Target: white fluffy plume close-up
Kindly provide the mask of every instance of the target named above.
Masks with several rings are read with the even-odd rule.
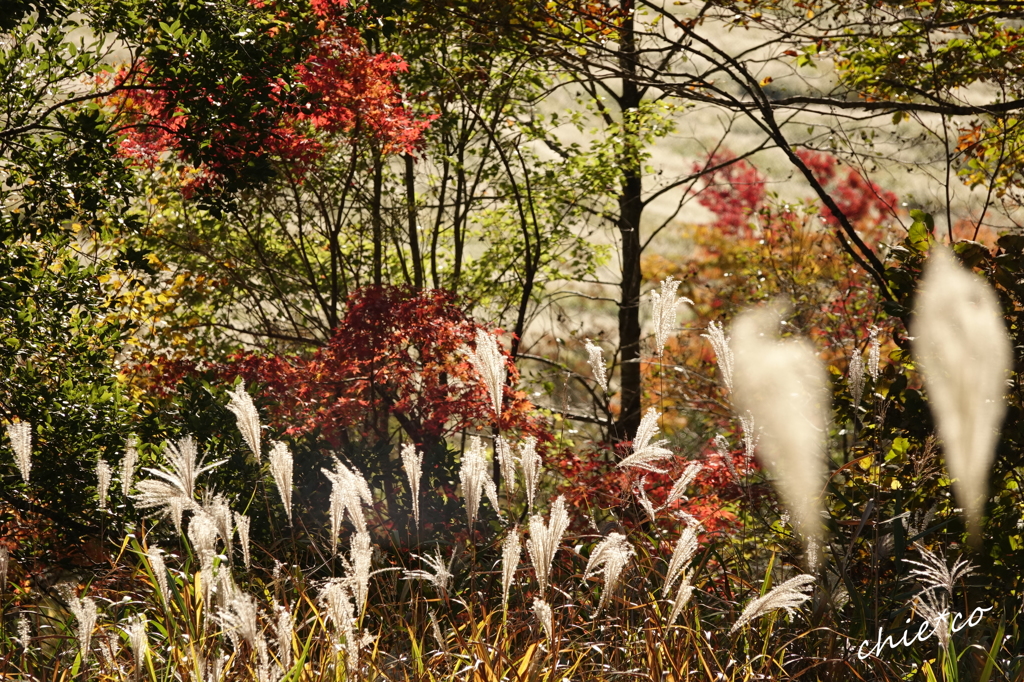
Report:
[[[738,414],[749,412],[761,427],[761,438],[757,453],[791,515],[795,527],[807,543],[820,537],[823,531],[819,512],[826,471],[826,444],[829,405],[826,372],[813,347],[805,339],[780,339],[779,332],[783,319],[778,305],[748,310],[733,322],[731,343],[734,356],[734,401]]]
[[[1012,362],[1012,350],[996,295],[982,279],[960,266],[946,248],[940,246],[932,249],[918,292],[912,324],[913,347],[923,378],[959,506],[963,508],[971,538],[977,543],[988,485],[987,481],[1006,407],[1004,398]]]

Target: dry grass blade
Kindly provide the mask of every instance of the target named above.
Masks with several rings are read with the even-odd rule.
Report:
[[[936,246],[930,257],[918,292],[912,329],[914,350],[918,358],[950,474],[959,505],[963,508],[972,542],[980,542],[980,526],[987,494],[988,477],[1005,411],[1006,381],[1012,368],[1013,356],[997,297],[988,284],[956,263],[946,249]]]
[[[773,482],[794,519],[794,525],[807,542],[821,536],[820,502],[826,471],[826,429],[829,419],[829,397],[826,373],[813,348],[805,341],[778,339],[781,313],[775,306],[747,311],[737,318],[733,326],[733,347],[735,354],[734,398],[741,414],[749,411],[762,430],[760,447],[756,453],[773,478]]]
[[[806,592],[817,580],[814,576],[807,574],[801,574],[777,586],[763,596],[752,600],[744,610],[729,632],[733,632],[755,619],[777,610],[782,609],[792,616],[796,613],[796,608],[810,599],[811,595]]]

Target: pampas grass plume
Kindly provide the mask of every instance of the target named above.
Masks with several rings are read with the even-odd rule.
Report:
[[[269,456],[270,470],[278,489],[290,526],[292,523],[292,496],[293,474],[293,457],[285,443],[274,441]]]
[[[585,348],[588,354],[588,362],[593,372],[594,378],[603,391],[607,392],[608,388],[607,368],[604,361],[602,348],[592,343],[589,339],[585,339]]]
[[[403,464],[409,483],[409,489],[414,515],[415,524],[418,530],[420,523],[420,510],[419,497],[420,483],[422,475],[423,454],[416,449],[414,445],[410,443],[403,446],[401,453],[401,457]]]
[[[662,447],[668,440],[662,439],[651,441],[658,429],[658,420],[660,413],[652,406],[647,411],[642,419],[632,443],[633,454],[618,463],[618,468],[633,467],[642,469],[656,473],[665,473],[665,471],[654,466],[653,463],[669,457],[673,454],[671,450]]]
[[[751,621],[761,616],[776,610],[783,609],[791,616],[795,614],[795,608],[812,598],[806,591],[812,586],[816,579],[813,575],[801,574],[779,585],[763,596],[752,600],[744,610],[730,631],[732,633]]]
[[[31,448],[32,436],[31,423],[24,421],[8,424],[7,431],[15,457],[15,462],[24,482],[29,483],[31,467]]]
[[[228,409],[235,414],[238,428],[245,441],[258,460],[261,459],[261,430],[259,416],[251,397],[245,390],[245,383],[242,379],[236,391],[227,391],[231,399],[228,405]]]
[[[635,555],[635,551],[623,534],[613,532],[601,541],[592,551],[584,575],[584,582],[591,576],[599,572],[603,573],[605,581],[605,587],[601,595],[598,606],[598,612],[604,607],[608,599],[613,593],[630,558]]]
[[[462,492],[465,502],[469,528],[473,528],[477,519],[482,495],[485,491],[495,510],[498,510],[496,487],[490,475],[483,445],[479,437],[474,436],[470,440],[470,447],[463,453],[460,471],[460,477]]]
[[[488,391],[496,417],[500,418],[503,394],[503,389],[507,376],[507,368],[506,359],[501,352],[496,337],[482,330],[478,330],[476,337],[476,349],[469,352],[469,360],[476,370]]]
[[[980,539],[981,520],[987,495],[987,481],[1005,411],[1006,380],[1012,367],[1012,350],[996,295],[982,279],[961,267],[943,246],[932,249],[918,293],[911,329],[914,338],[913,349],[919,362],[939,435],[942,440],[945,458],[959,506],[963,509],[972,543],[977,544]]]
[[[521,546],[518,528],[513,528],[509,530],[503,543],[502,560],[502,571],[503,609],[507,610],[509,595],[514,575],[520,561],[521,555]]]
[[[135,469],[139,460],[139,456],[137,446],[137,442],[134,437],[130,437],[126,443],[125,454],[121,463],[121,487],[123,496],[127,499],[130,493],[134,477]]]
[[[778,335],[781,315],[777,305],[748,311],[736,318],[732,329],[733,349],[735,354],[734,399],[740,414],[748,412],[761,427],[761,441],[757,453],[769,473],[805,542],[821,537],[820,500],[826,472],[826,440],[829,409],[826,372],[809,342],[798,340],[781,340]]]
[[[541,470],[541,458],[536,449],[537,439],[533,436],[528,436],[520,445],[520,464],[523,474],[527,497],[528,510],[533,509],[536,490],[539,482]]]
[[[535,570],[541,593],[545,592],[549,582],[549,578],[554,556],[558,549],[563,535],[569,524],[569,517],[566,509],[564,496],[559,496],[552,506],[549,522],[545,523],[543,517],[539,515],[532,516],[529,523],[530,536],[527,542],[527,548]]]
[[[107,500],[112,477],[112,470],[108,463],[102,458],[98,458],[96,467],[97,479],[97,485],[98,507],[101,510],[105,510],[107,506]]]

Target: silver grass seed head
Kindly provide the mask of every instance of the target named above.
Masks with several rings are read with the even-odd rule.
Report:
[[[504,482],[506,495],[510,504],[511,496],[515,493],[516,487],[516,465],[520,462],[515,456],[511,446],[506,440],[499,435],[495,439],[495,452],[498,459],[502,478]]]
[[[470,447],[463,453],[460,471],[460,480],[467,513],[469,528],[473,529],[478,516],[479,507],[482,497],[485,493],[496,511],[500,511],[498,504],[496,487],[489,471],[489,465],[484,447],[480,438],[475,436],[470,439]]]
[[[688,465],[687,467],[675,482],[667,497],[663,508],[668,506],[681,499],[685,496],[686,489],[703,469],[703,463],[695,461]],[[731,462],[731,457],[729,457],[728,462]]]
[[[662,591],[663,595],[667,595],[675,581],[679,578],[692,560],[699,547],[698,537],[694,527],[688,525],[682,532],[676,544],[665,575],[665,583]]]
[[[509,596],[514,576],[520,561],[522,551],[518,528],[514,528],[509,530],[503,543],[502,550],[502,571],[503,609],[507,609]]]
[[[330,514],[332,537],[332,551],[337,553],[337,541],[344,515],[347,514],[358,532],[368,532],[363,506],[372,504],[372,494],[366,481],[362,474],[345,466],[340,460],[336,460],[334,470],[321,469],[332,483],[332,491],[330,499]]]
[[[273,477],[283,504],[289,525],[292,525],[292,498],[293,476],[293,457],[287,445],[279,441],[274,441],[269,456],[270,471]]]
[[[867,370],[873,381],[877,381],[880,375],[880,361],[881,339],[880,334],[881,330],[876,326],[872,325],[869,329],[869,357]]]
[[[401,452],[401,457],[409,484],[410,497],[412,502],[415,524],[419,529],[420,521],[420,505],[419,501],[420,485],[422,477],[423,454],[417,450],[413,444],[409,443],[403,446]]]
[[[527,497],[527,503],[529,511],[533,509],[535,496],[541,473],[541,458],[536,449],[537,439],[533,436],[529,436],[520,443],[520,464],[523,474]]]
[[[959,506],[963,509],[972,543],[980,542],[981,521],[987,496],[988,478],[1006,408],[1005,400],[1006,384],[1013,362],[1012,350],[997,297],[985,281],[962,267],[944,247],[938,246],[932,250],[918,291],[911,328],[913,344],[943,447],[946,462]]]
[[[101,510],[105,510],[107,506],[108,496],[110,486],[112,478],[112,470],[108,463],[102,458],[98,458],[96,467],[98,507]]]
[[[16,643],[25,651],[28,651],[32,643],[30,624],[23,612],[18,617],[16,625],[17,635],[15,638]]]
[[[533,603],[533,610],[534,614],[541,626],[549,642],[553,642],[554,638],[554,615],[551,606],[545,601],[539,597],[535,597]]]
[[[97,606],[94,600],[88,597],[79,598],[75,595],[74,588],[69,584],[65,583],[58,588],[60,592],[68,604],[70,610],[77,622],[76,637],[78,641],[83,662],[89,657],[92,635],[95,628],[98,614]]]
[[[691,599],[694,589],[692,585],[689,572],[684,572],[673,604],[668,620],[668,625],[674,625],[684,607]]]
[[[125,498],[129,498],[134,478],[135,470],[139,460],[139,456],[136,437],[132,436],[126,441],[125,453],[122,459],[120,472],[122,493]]]
[[[251,518],[237,511],[234,516],[235,526],[237,530],[238,538],[243,554],[243,560],[244,564],[247,569],[251,567],[250,540],[250,536]]]
[[[608,387],[607,369],[603,355],[603,349],[595,344],[594,345],[589,338],[585,340],[585,348],[588,354],[588,361],[598,386],[607,393]]]
[[[663,447],[668,441],[664,439],[653,441],[651,440],[657,432],[660,414],[655,407],[650,407],[643,417],[637,431],[632,444],[633,453],[618,463],[618,468],[633,467],[643,469],[655,473],[665,473],[665,470],[656,468],[653,464],[673,455],[672,451]]]
[[[134,655],[136,674],[136,680],[140,677],[146,654],[148,650],[148,637],[147,632],[148,626],[148,622],[144,614],[136,614],[129,622],[125,632],[127,635],[130,648]]]
[[[865,384],[865,373],[863,361],[860,350],[855,346],[848,365],[848,374],[847,381],[850,392],[852,405],[856,414],[862,400],[864,386]]]
[[[777,586],[763,596],[752,600],[746,607],[730,631],[732,633],[753,620],[776,610],[783,609],[791,616],[796,614],[796,608],[811,598],[809,592],[816,580],[814,576],[807,574],[801,574]]]
[[[598,604],[598,611],[602,610],[617,586],[623,572],[630,560],[635,555],[635,551],[625,536],[617,532],[613,532],[605,538],[595,547],[590,556],[584,575],[584,582],[589,576],[602,572],[606,583]]]
[[[372,574],[371,569],[373,555],[370,534],[366,532],[356,532],[350,539],[350,554],[347,568],[349,572],[348,578],[350,579],[357,612],[361,614],[365,611],[369,589],[369,582]]]
[[[827,424],[829,419],[829,393],[826,373],[812,346],[807,341],[779,339],[778,330],[782,320],[779,306],[748,310],[735,320],[732,335],[735,354],[734,399],[740,414],[748,411],[761,428],[761,440],[757,455],[763,463],[805,542],[822,537],[822,526],[819,513],[821,492],[825,485]]]
[[[227,392],[231,399],[227,407],[235,415],[238,428],[244,440],[257,459],[261,460],[261,429],[258,412],[251,397],[245,389],[245,381],[241,380],[236,390]]]
[[[32,428],[30,423],[26,421],[21,421],[7,424],[7,432],[15,458],[15,463],[22,477],[25,484],[29,484],[32,463],[31,459],[32,437]]]
[[[440,593],[447,594],[454,577],[450,570],[454,557],[454,553],[446,564],[438,548],[435,548],[434,556],[412,555],[432,569],[432,571],[421,570],[405,571],[402,577],[407,580],[428,580]]]
[[[476,332],[476,349],[468,352],[468,358],[488,391],[496,417],[500,418],[501,413],[503,393],[508,371],[505,357],[501,352],[496,337],[481,329]]]
[[[225,497],[220,494],[215,494],[202,508],[214,522],[217,532],[224,545],[224,553],[230,562],[232,558],[234,533],[233,514]]]
[[[676,320],[679,303],[685,302],[692,305],[692,301],[687,298],[679,298],[676,292],[680,283],[669,277],[661,283],[661,291],[652,290],[650,294],[652,313],[652,323],[654,327],[657,354],[661,355],[668,340],[676,331]]]
[[[191,516],[188,526],[187,536],[194,552],[200,559],[201,566],[205,570],[212,570],[213,563],[216,556],[217,539],[220,535],[217,522],[211,514],[201,509]]]
[[[646,493],[646,486],[647,480],[645,475],[638,481],[634,487],[634,492],[640,505],[644,510],[653,525],[657,525],[657,511],[648,497]]]
[[[915,547],[921,555],[922,561],[903,560],[907,563],[917,567],[908,573],[925,586],[925,590],[938,590],[945,591],[951,599],[957,583],[965,577],[974,572],[974,566],[970,561],[962,558],[957,559],[950,568],[947,564],[947,560],[943,554],[929,550],[919,543],[915,543]]]
[[[709,341],[715,353],[717,362],[723,383],[731,394],[733,387],[733,374],[734,358],[730,343],[731,339],[726,334],[721,322],[713,321],[708,324],[707,333],[701,336]]]
[[[948,651],[952,634],[951,629],[949,604],[945,595],[937,596],[933,590],[925,590],[913,598],[913,606],[931,626],[940,646],[944,651]]]
[[[559,496],[552,506],[549,522],[545,523],[543,517],[539,515],[533,515],[529,521],[530,536],[527,542],[527,546],[540,588],[541,593],[545,592],[549,583],[550,574],[554,557],[558,550],[565,532],[569,524],[569,517],[566,509],[564,496]]]
[[[160,599],[166,604],[169,597],[169,588],[167,576],[167,570],[162,551],[157,545],[150,545],[147,550],[146,555],[155,578],[160,592]]]
[[[188,435],[175,442],[166,441],[163,455],[167,465],[160,469],[147,468],[143,469],[155,477],[140,481],[137,486],[138,492],[134,497],[139,508],[160,508],[159,512],[171,518],[180,534],[181,531],[181,517],[184,510],[195,509],[194,491],[197,477],[225,463],[226,458],[206,465],[198,456],[198,449],[192,436]]]
[[[294,626],[292,616],[288,609],[274,601],[273,605],[277,615],[274,628],[277,641],[278,659],[282,675],[286,674],[291,668],[293,663],[293,646]]]

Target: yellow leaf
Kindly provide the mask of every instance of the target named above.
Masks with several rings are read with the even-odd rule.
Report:
[[[774,79],[770,76],[767,76],[760,81],[760,84],[762,87],[766,85],[771,83]]]

